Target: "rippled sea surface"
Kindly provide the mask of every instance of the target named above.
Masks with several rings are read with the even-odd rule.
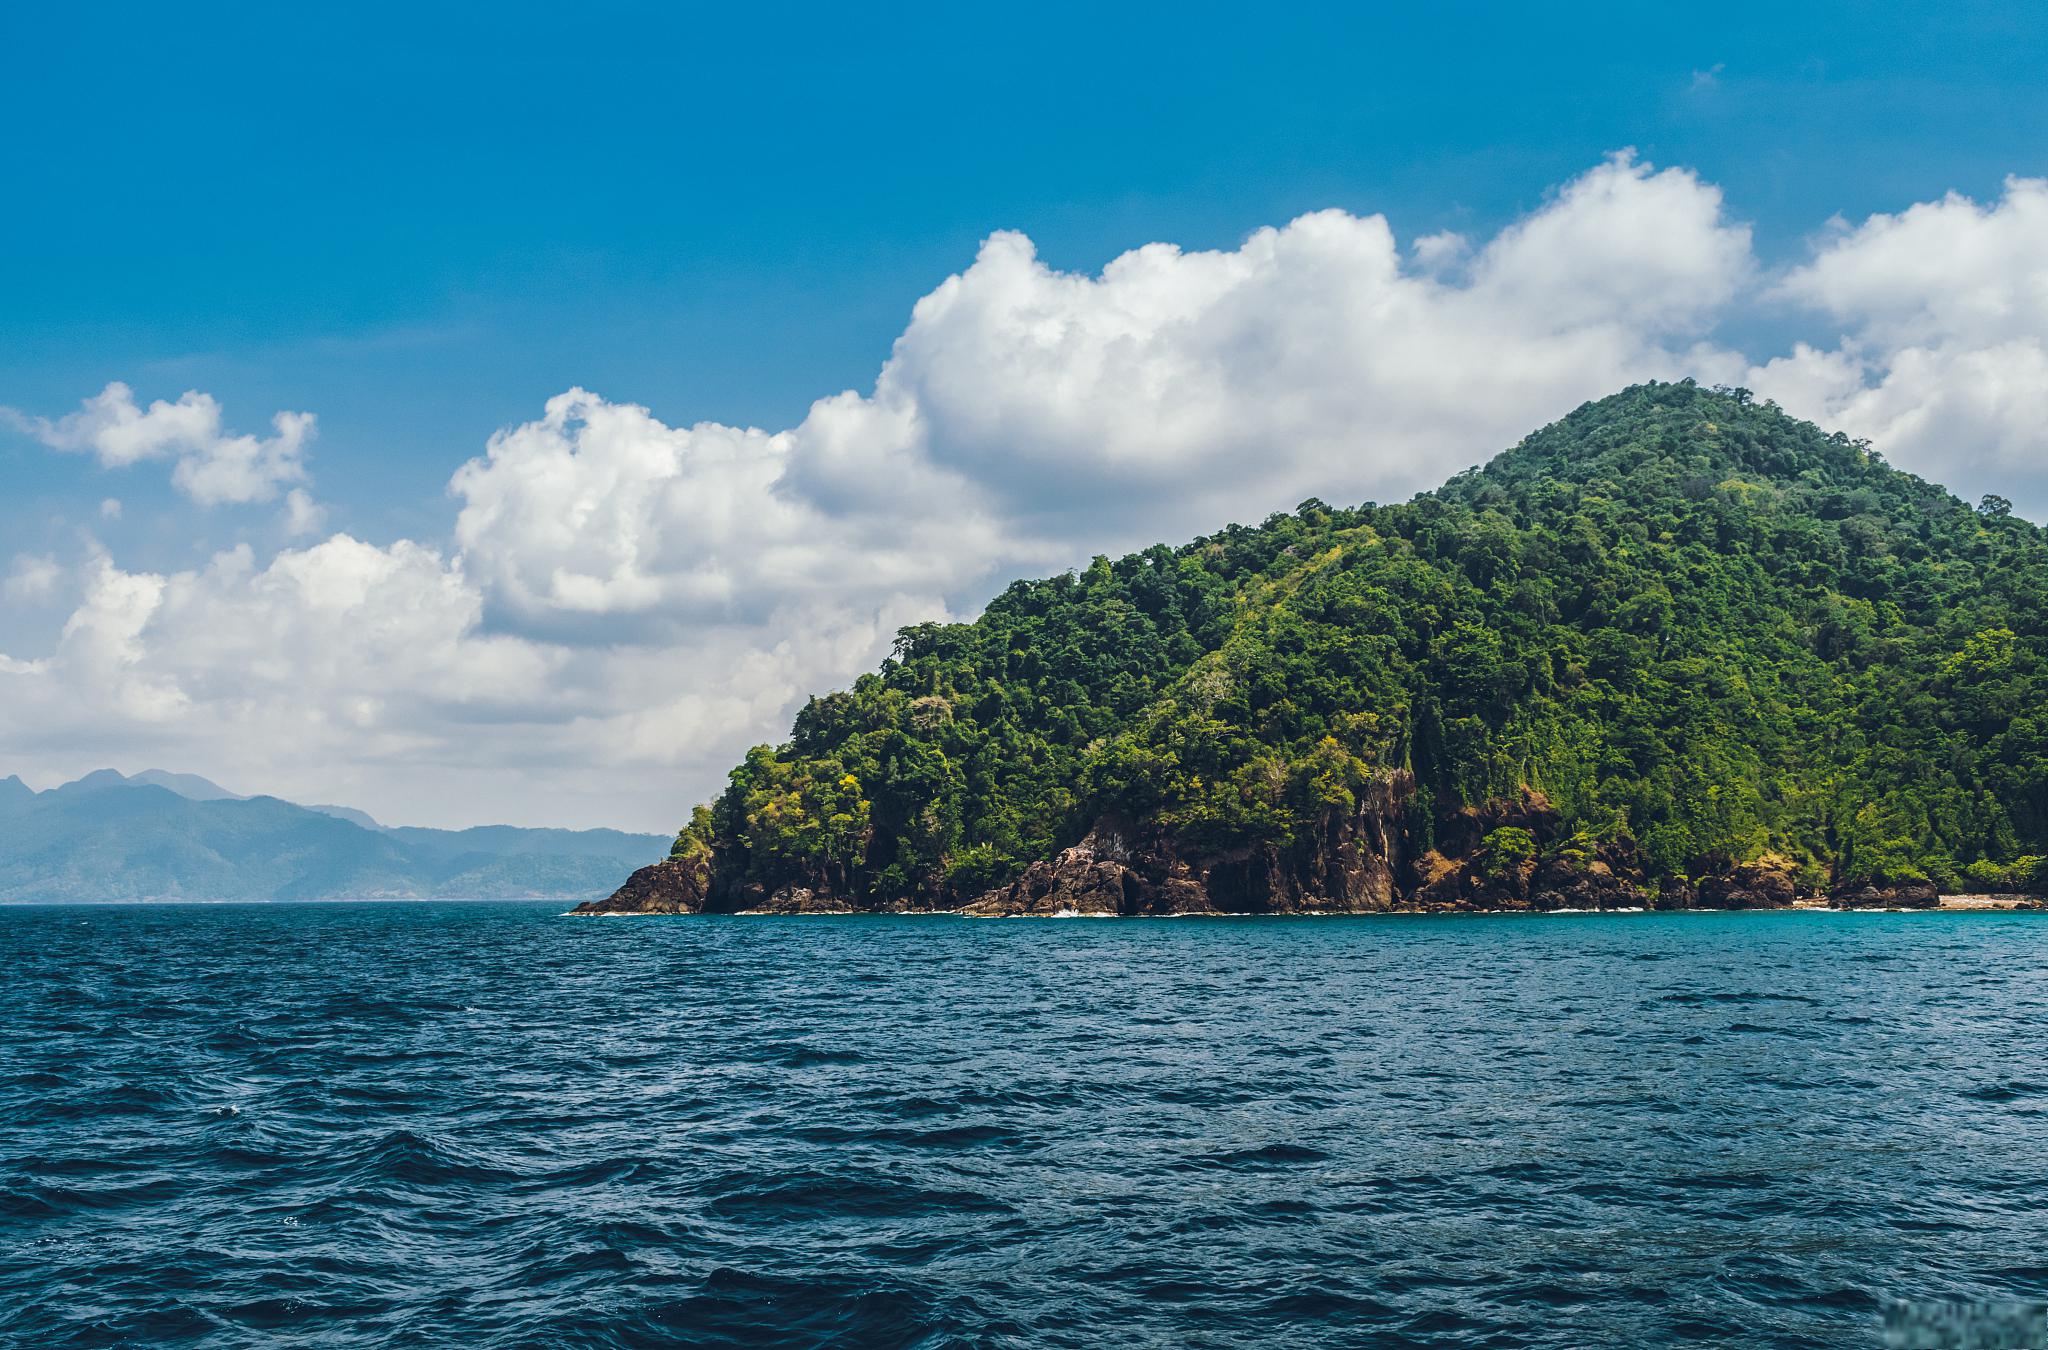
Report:
[[[2048,1300],[2048,919],[2027,915],[1680,915],[1087,922],[860,918],[567,920],[547,904],[0,908],[0,1343],[28,1346],[1305,1346],[1874,1345],[1889,1300]]]

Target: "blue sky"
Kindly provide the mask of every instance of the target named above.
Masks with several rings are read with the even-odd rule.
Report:
[[[732,657],[783,640],[773,597],[708,617],[650,581],[646,600],[536,593],[479,522],[462,537],[449,478],[497,431],[536,422],[548,400],[573,388],[648,409],[665,431],[705,421],[784,431],[837,390],[871,391],[918,298],[968,268],[992,233],[1021,231],[1049,270],[1092,277],[1121,253],[1155,241],[1229,253],[1255,231],[1321,210],[1385,217],[1399,245],[1455,231],[1473,258],[1622,150],[1715,192],[1720,228],[1748,228],[1739,282],[1706,313],[1666,322],[1614,371],[1666,370],[1702,341],[1760,367],[1804,341],[1854,357],[1948,343],[1956,360],[2010,341],[2006,330],[1913,327],[1867,278],[1783,283],[1839,230],[1957,192],[1993,211],[2009,177],[2048,174],[2048,28],[2031,5],[1122,6],[814,8],[503,5],[490,12],[439,6],[11,7],[0,21],[10,78],[0,85],[0,183],[0,396],[5,552],[35,573],[0,608],[0,650],[17,663],[50,660],[100,558],[127,576],[176,576],[246,543],[253,573],[336,532],[384,551],[408,540],[466,565],[480,588],[474,630],[567,652],[704,645],[721,625]],[[314,413],[303,471],[250,500],[198,501],[154,460],[107,468],[105,452],[61,454],[29,428],[74,410],[117,380],[143,405],[200,390],[219,403],[225,430],[267,435],[275,411]],[[579,786],[562,816],[522,805],[558,782],[601,780],[604,764],[460,762],[443,727],[424,777],[406,756],[421,729],[335,772],[375,810],[458,824],[445,787],[472,773],[513,785],[475,809],[571,823],[661,824],[738,739],[772,735],[788,700],[724,705],[736,728],[694,761],[664,763],[637,795]],[[1059,509],[1063,487],[1087,517],[1089,480],[1023,454],[1051,495],[994,509],[977,566],[832,604],[874,619],[970,609],[1000,576],[1216,523],[1209,500],[1051,535],[1020,525]],[[161,752],[177,767],[317,787],[318,767],[181,742],[160,712],[123,723],[107,693],[100,737],[28,745],[16,757],[47,775]],[[436,704],[512,728],[632,715],[639,693],[579,702],[540,674],[533,688],[486,715],[472,690]],[[1906,461],[1937,478],[1898,408],[1853,407],[1839,368],[1815,364],[1780,383],[1899,437]],[[2010,433],[1985,431],[1987,449],[1948,475],[1965,490],[2019,478],[2023,507],[2048,507]],[[850,635],[788,678],[840,682],[872,654]],[[992,460],[962,436],[930,458],[971,478]],[[1426,486],[1426,476],[1331,474],[1332,490]],[[174,681],[180,698],[228,681],[189,655]],[[1514,437],[1503,425],[1442,452],[1469,462]],[[279,513],[290,484],[318,511],[292,527]],[[1879,355],[1855,377],[1878,390],[1897,372]],[[853,546],[842,566],[893,568]],[[339,690],[337,709],[382,697]]]
[[[0,143],[0,171],[19,194],[0,222],[0,402],[54,412],[118,377],[152,398],[203,387],[231,407],[317,409],[329,490],[364,527],[424,528],[419,505],[486,435],[572,383],[644,403],[668,419],[788,425],[820,392],[868,384],[913,299],[963,263],[991,229],[1022,229],[1054,265],[1087,270],[1150,239],[1227,248],[1252,229],[1322,207],[1384,212],[1406,233],[1497,226],[1614,148],[1696,168],[1756,224],[1763,255],[1786,254],[1834,213],[1856,218],[1955,189],[1982,197],[2008,173],[2038,171],[2048,132],[2048,27],[2029,5],[1078,6],[972,11],[967,7],[508,6],[480,23],[472,6],[11,6],[0,118],[29,132]]]

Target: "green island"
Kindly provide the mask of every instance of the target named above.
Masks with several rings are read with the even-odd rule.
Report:
[[[1645,384],[1582,407],[1485,464],[1405,503],[1341,508],[1310,500],[1291,513],[1005,589],[974,622],[907,627],[879,671],[805,705],[784,745],[756,747],[679,833],[670,856],[578,913],[961,911],[972,914],[1170,914],[1935,904],[1946,894],[2029,897],[2048,887],[2048,535],[1992,496],[1973,507],[1852,442],[1731,389]]]

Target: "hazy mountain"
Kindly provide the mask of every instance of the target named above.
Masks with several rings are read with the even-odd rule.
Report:
[[[163,787],[189,800],[204,801],[241,799],[241,794],[233,793],[198,775],[171,772],[159,769],[150,769],[130,776],[125,780],[128,784]],[[100,774],[113,774],[112,770],[104,770]]]
[[[366,812],[353,808],[328,804],[304,804],[307,810],[347,821],[369,830],[382,830],[386,828]]]
[[[269,796],[241,797],[195,775],[152,770],[131,777],[105,769],[47,791],[34,793],[15,776],[0,780],[0,901],[201,900],[298,900],[334,898],[580,898],[608,890],[619,873],[660,856],[669,842],[661,836],[492,826],[460,831],[380,828],[368,815],[348,808],[302,806]]]

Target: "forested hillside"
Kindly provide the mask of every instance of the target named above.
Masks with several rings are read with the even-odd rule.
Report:
[[[1640,386],[1587,406],[1440,489],[1403,504],[1345,509],[1310,500],[1290,515],[1007,588],[974,623],[907,628],[880,671],[804,707],[786,745],[755,748],[676,840],[682,907],[1044,907],[1108,885],[1096,907],[1122,912],[1219,908],[1374,908],[1405,903],[1668,903],[1856,887],[2037,888],[2048,837],[2048,536],[1993,497],[1973,508],[1852,442],[1731,392],[1680,383]]]

